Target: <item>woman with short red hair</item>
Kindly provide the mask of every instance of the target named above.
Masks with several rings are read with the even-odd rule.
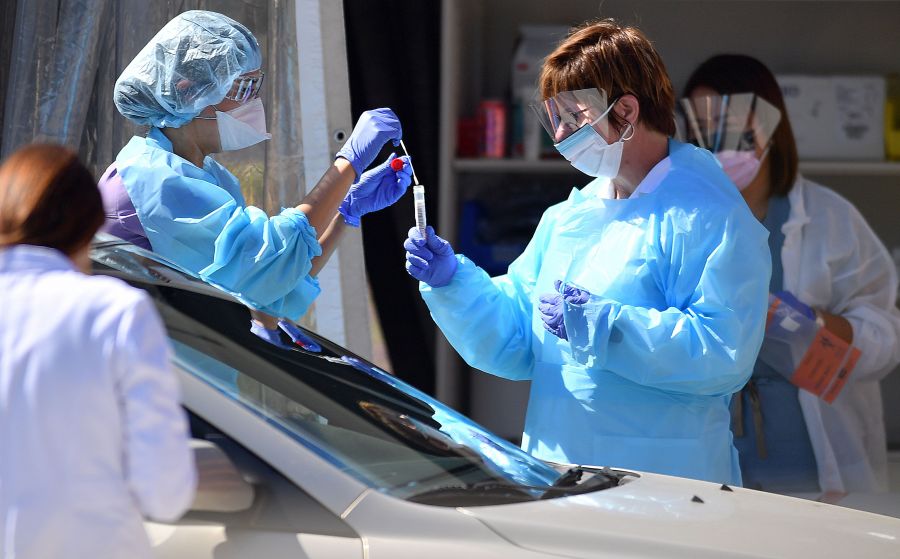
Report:
[[[709,152],[674,140],[674,93],[661,58],[640,30],[604,20],[578,27],[545,59],[535,111],[562,156],[594,180],[545,213],[528,247],[503,276],[492,278],[430,231],[426,240],[413,229],[406,243],[408,272],[419,281],[424,300],[448,340],[473,367],[508,379],[532,381],[522,447],[534,456],[553,462],[614,466],[720,482],[740,483],[741,477],[729,427],[731,394],[747,381],[763,335],[770,263],[764,230]]]
[[[174,373],[169,368],[169,351],[163,326],[149,297],[114,277],[89,277],[89,241],[105,220],[101,197],[93,177],[72,152],[59,146],[37,145],[21,148],[0,166],[0,430],[0,555],[24,559],[124,557],[150,557],[151,552],[141,515],[168,521],[179,517],[192,501],[195,484],[194,462],[188,444],[188,430]]]

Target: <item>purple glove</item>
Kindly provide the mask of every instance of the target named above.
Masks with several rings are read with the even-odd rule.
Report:
[[[411,169],[408,156],[398,158],[403,162],[403,167],[398,171],[394,171],[391,164],[396,159],[396,154],[392,153],[384,163],[364,173],[356,184],[352,186],[339,208],[339,212],[343,215],[346,223],[351,226],[356,227],[360,226],[360,218],[365,214],[385,208],[397,201],[406,191],[411,182]]]
[[[398,145],[402,135],[402,128],[399,120],[395,113],[389,108],[380,108],[373,110],[365,111],[360,117],[349,138],[342,148],[337,152],[336,157],[343,157],[351,164],[359,181],[364,172],[375,159],[386,142],[392,139],[394,146]]]
[[[575,287],[570,284],[563,285],[559,279],[554,282],[554,287],[558,293],[561,293],[567,303],[572,304],[584,304],[590,299],[590,293],[586,291]]]
[[[318,353],[322,351],[321,346],[314,340],[305,334],[302,330],[292,323],[285,320],[279,320],[278,324],[282,331],[286,333],[296,345],[310,352]]]
[[[282,349],[290,350],[294,349],[282,340],[279,329],[274,329],[270,330],[266,328],[260,323],[255,320],[251,320],[251,325],[250,332],[269,343]]]
[[[563,297],[559,292],[540,295],[539,300],[540,302],[539,309],[545,329],[554,335],[564,340],[568,340],[566,332],[563,313]]]
[[[815,312],[812,308],[798,300],[790,291],[781,291],[774,294],[774,295],[793,308],[811,320],[815,320],[816,316]]]
[[[449,242],[437,236],[431,226],[426,226],[427,240],[422,238],[420,231],[414,227],[409,230],[407,238],[403,245],[406,250],[406,270],[414,278],[436,288],[448,285],[451,281],[457,267],[457,261],[453,250]]]
[[[544,294],[539,297],[540,304],[539,309],[544,326],[549,332],[562,339],[567,340],[563,311],[563,302],[575,305],[587,303],[591,293],[568,284],[563,284],[559,279],[554,282],[555,293]]]

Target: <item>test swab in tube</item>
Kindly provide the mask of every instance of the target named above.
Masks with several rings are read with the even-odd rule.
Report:
[[[419,183],[415,173],[414,168],[410,161],[410,165],[414,181],[413,190],[415,217],[416,227],[419,231],[423,239],[427,238],[426,229],[426,216],[424,186]],[[401,139],[400,145],[404,152],[408,158],[408,153]]]
[[[419,182],[416,176],[414,168],[410,160],[410,165],[414,181],[414,185],[419,185]],[[401,138],[400,142],[400,146],[403,150],[405,155],[409,158],[409,155]]]

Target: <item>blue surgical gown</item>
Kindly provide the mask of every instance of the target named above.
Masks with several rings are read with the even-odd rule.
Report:
[[[320,291],[317,279],[309,275],[312,258],[321,254],[315,231],[302,211],[292,208],[283,209],[280,214],[271,217],[258,208],[246,205],[237,178],[211,157],[206,158],[202,169],[173,153],[172,142],[158,129],[152,128],[146,138],[134,137],[118,154],[115,165],[154,251],[208,282],[234,294],[249,304],[272,315],[296,319],[303,315]]]
[[[741,483],[739,464],[729,427],[731,395],[748,381],[764,332],[771,262],[766,233],[709,152],[670,139],[668,156],[644,179],[655,183],[622,200],[600,198],[598,192],[610,184],[599,179],[546,211],[524,253],[511,264],[506,275],[492,278],[462,255],[451,284],[436,289],[420,283],[420,291],[435,321],[453,346],[472,367],[512,380],[532,381],[522,447],[534,456],[556,462],[613,466],[719,482]],[[569,281],[593,294],[584,305],[565,305],[564,318],[570,340],[562,340],[545,331],[538,309],[538,296],[554,291],[554,280]]]

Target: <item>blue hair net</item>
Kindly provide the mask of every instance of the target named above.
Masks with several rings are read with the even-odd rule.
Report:
[[[262,60],[258,41],[244,25],[216,12],[195,10],[185,12],[170,20],[139,53],[125,69],[115,84],[113,100],[120,113],[137,124],[176,128],[190,121],[206,107],[221,102],[238,76],[260,68]]]

